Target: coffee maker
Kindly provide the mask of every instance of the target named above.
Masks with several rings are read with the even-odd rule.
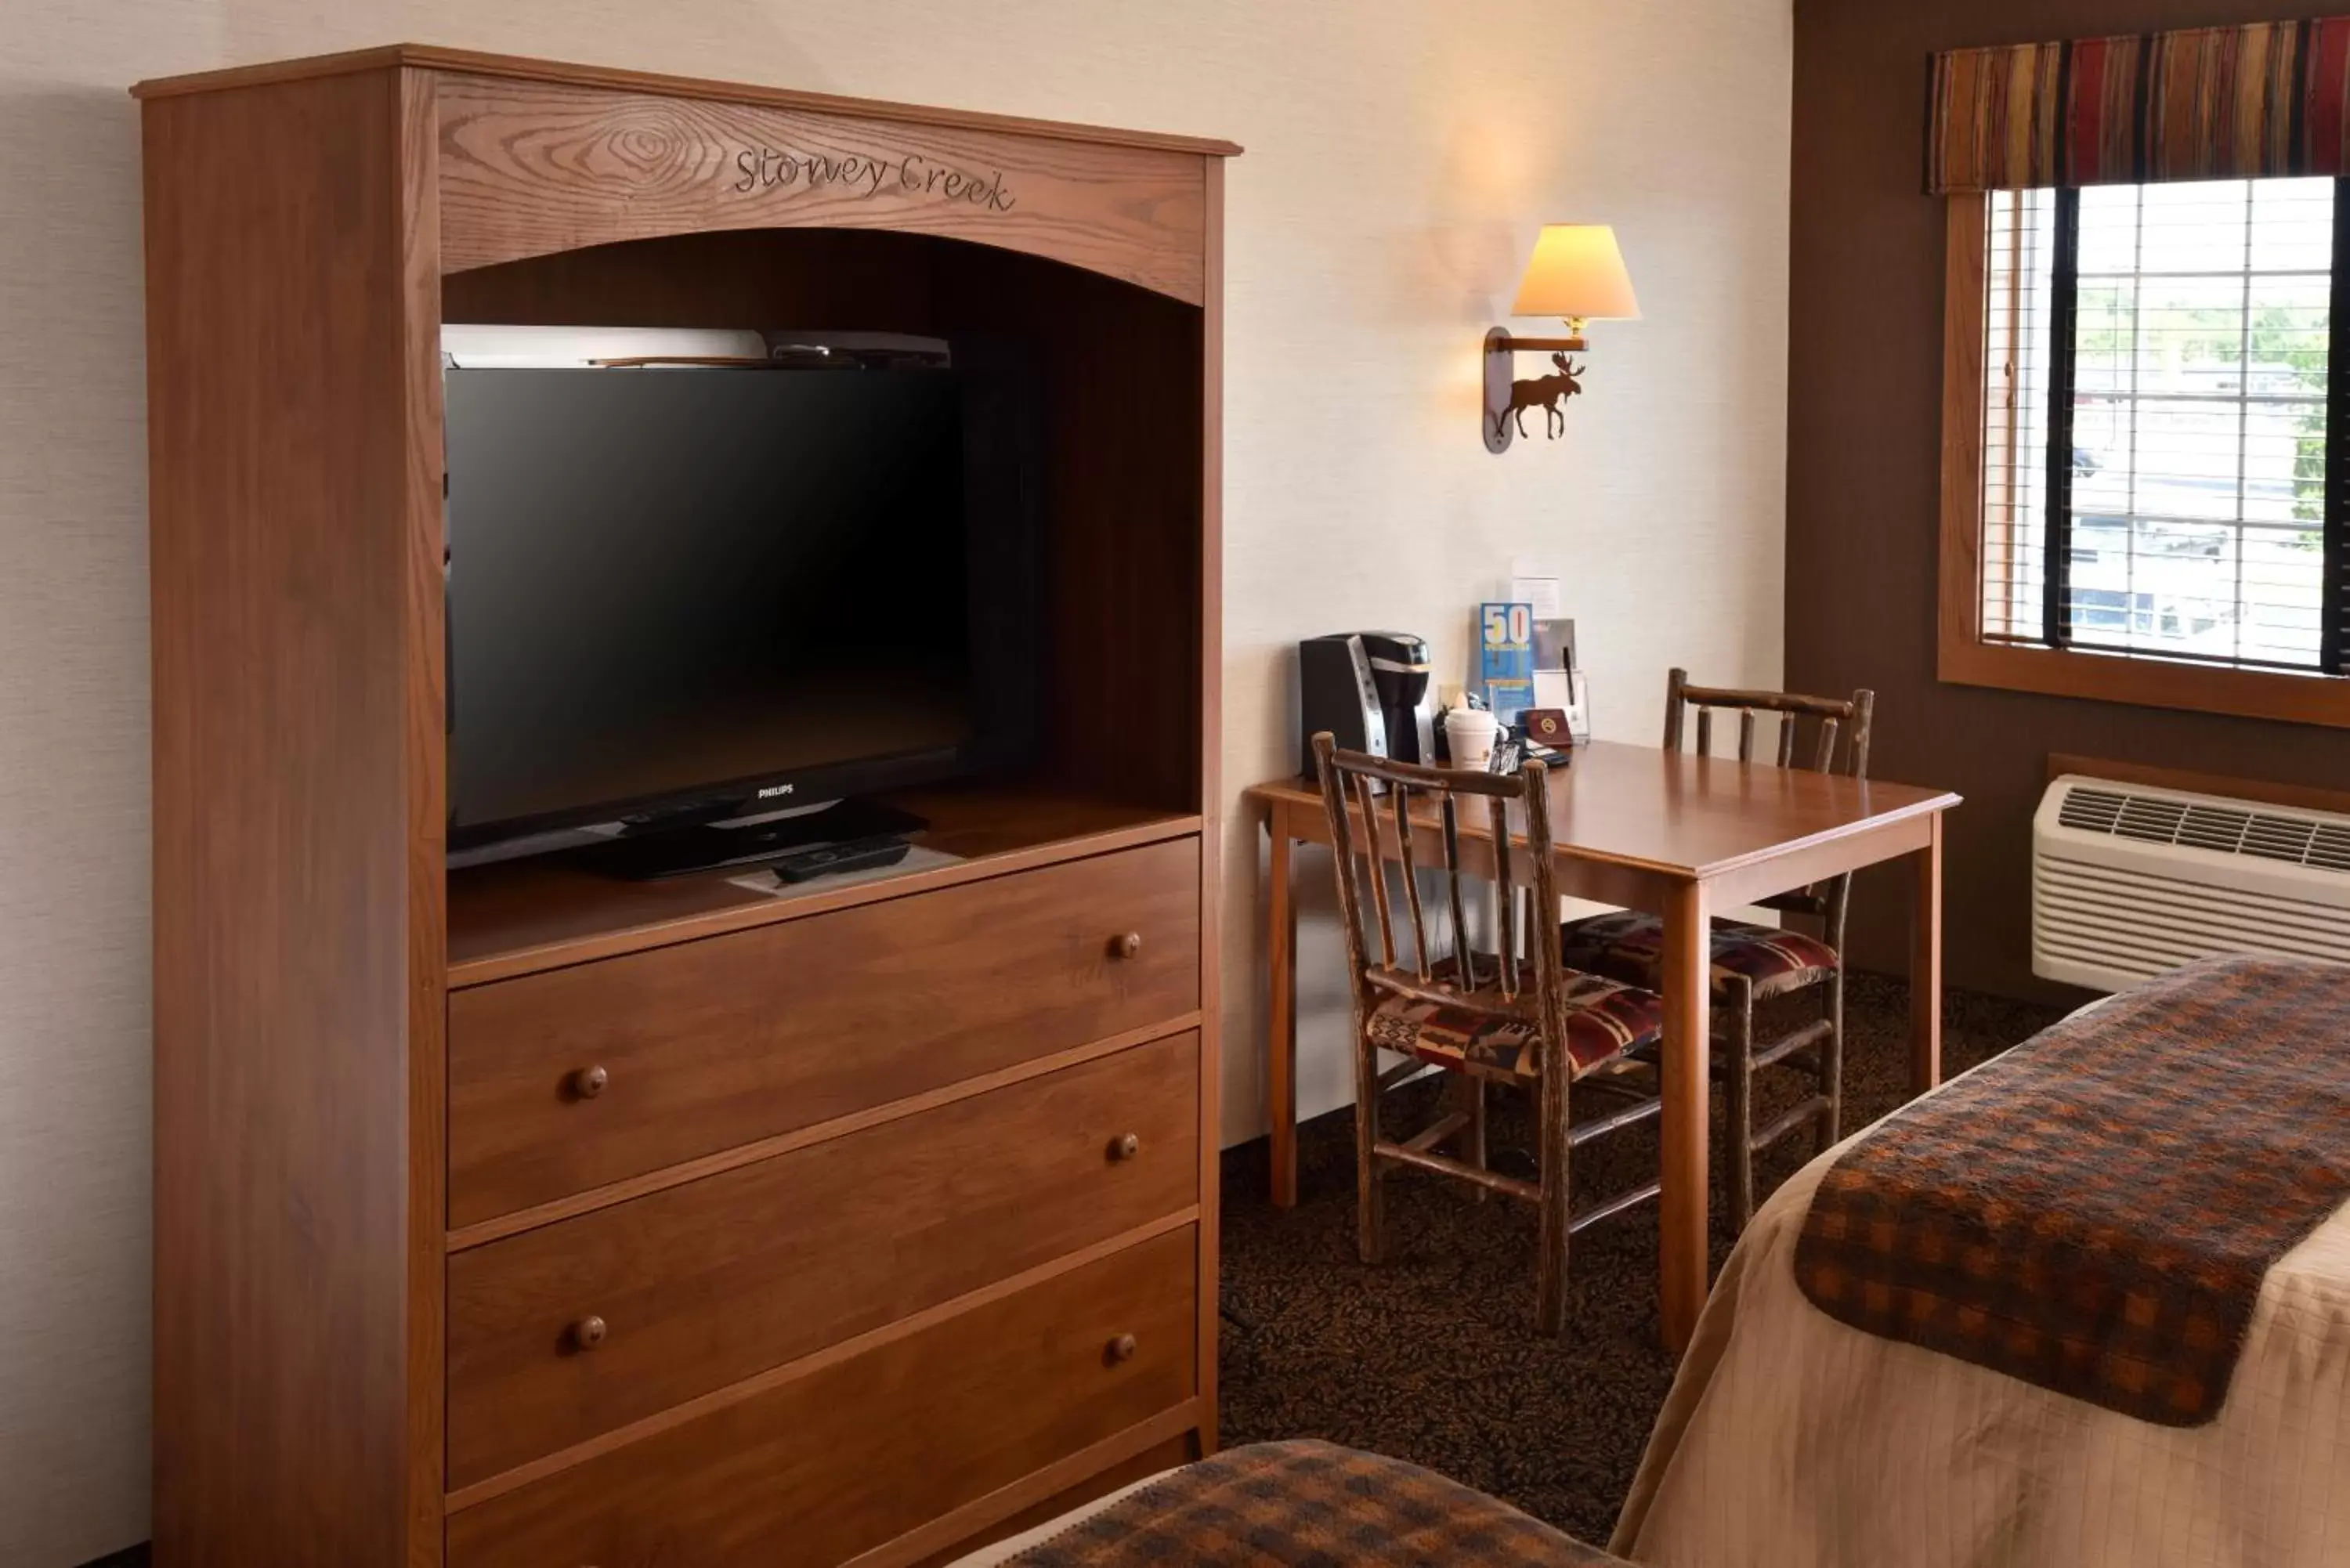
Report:
[[[1365,631],[1311,638],[1299,644],[1301,691],[1301,774],[1313,774],[1312,736],[1325,730],[1334,732],[1339,747],[1404,762],[1435,765],[1434,708],[1427,643],[1419,637],[1396,632]]]

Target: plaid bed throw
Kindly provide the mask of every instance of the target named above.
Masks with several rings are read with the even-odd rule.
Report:
[[[1860,1330],[1925,1347],[2159,1426],[2199,1427],[2219,1415],[2267,1271],[2350,1197],[2350,967],[2299,960],[2227,958],[2191,964],[2047,1030],[1923,1102],[1896,1114],[1841,1155],[1815,1191],[1795,1251],[1795,1276],[1805,1295],[1828,1315]]]
[[[1217,1568],[1554,1568],[1622,1563],[1496,1500],[1412,1465],[1317,1441],[1298,1440],[1232,1449],[1160,1479],[1011,1559],[1007,1568],[1128,1568],[1161,1564]]]

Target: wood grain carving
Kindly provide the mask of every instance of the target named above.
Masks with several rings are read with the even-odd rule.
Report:
[[[1202,297],[1205,192],[1201,158],[1176,152],[511,79],[445,77],[440,89],[442,267],[452,271],[617,241],[713,230],[784,226],[891,229],[964,239],[1069,263],[1197,305]]]
[[[786,108],[801,111],[1054,138],[1082,142],[1150,148],[1218,158],[1237,156],[1243,149],[1226,140],[821,93],[792,88],[407,43],[142,80],[130,90],[140,100],[331,76],[359,74],[400,66],[476,78],[501,78]]]

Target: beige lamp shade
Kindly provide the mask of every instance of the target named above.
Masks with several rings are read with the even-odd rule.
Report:
[[[1574,321],[1587,319],[1638,319],[1641,313],[1612,227],[1605,224],[1552,224],[1543,228],[1513,307],[1514,316],[1560,317]]]

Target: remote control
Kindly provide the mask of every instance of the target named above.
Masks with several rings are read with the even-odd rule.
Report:
[[[788,885],[805,882],[827,875],[891,866],[905,858],[911,846],[905,839],[892,836],[879,836],[847,841],[797,852],[777,861],[774,867],[778,880]]]

